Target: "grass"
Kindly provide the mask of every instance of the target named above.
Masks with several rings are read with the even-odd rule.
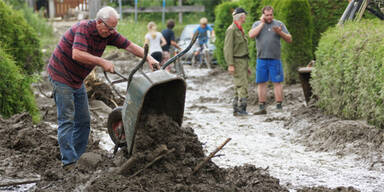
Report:
[[[144,35],[148,32],[147,25],[149,21],[153,21],[157,24],[157,28],[159,32],[166,28],[166,24],[162,24],[161,19],[161,14],[152,13],[146,16],[140,16],[137,23],[134,22],[134,15],[124,15],[124,19],[120,20],[117,27],[117,31],[129,40],[136,44],[140,46],[144,46]],[[183,17],[183,24],[178,24],[178,17],[174,15],[175,16],[171,18],[166,16],[166,20],[170,19],[174,19],[175,23],[175,27],[173,29],[175,33],[176,38],[179,37],[185,25],[190,24],[195,24],[199,23],[200,17],[204,16],[200,14],[184,14]],[[112,51],[116,49],[116,48],[109,46],[105,49],[104,55],[108,55]],[[169,15],[173,16],[172,14],[168,14]],[[120,50],[123,51],[125,50]]]

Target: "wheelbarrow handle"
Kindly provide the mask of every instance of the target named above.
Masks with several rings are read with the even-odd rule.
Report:
[[[133,69],[129,75],[128,80],[127,89],[127,91],[129,87],[132,80],[134,74],[141,68],[142,68],[147,58],[149,48],[148,44],[145,44],[144,47],[144,55],[142,59],[134,69]]]
[[[132,80],[134,73],[143,66],[144,62],[145,63],[148,52],[148,46],[149,45],[145,44],[144,49],[144,56],[142,60],[139,63],[130,73],[129,77],[127,78],[120,73],[115,70],[114,73],[115,74],[122,78],[122,79],[117,80],[113,81],[110,80],[108,76],[106,71],[103,72],[106,79],[111,85],[112,88],[121,98],[125,98],[119,94],[119,92],[115,89],[113,85],[119,83],[126,82],[126,81],[128,82],[127,89],[128,90],[130,83]]]
[[[117,80],[113,81],[110,80],[105,70],[104,73],[103,71],[105,77],[107,80],[111,85],[123,82],[128,81],[128,78],[127,78],[118,72],[116,71],[115,70],[113,74],[115,74],[122,78],[122,79]]]
[[[112,88],[120,98],[126,98],[124,97],[115,89],[114,84],[120,83],[123,82],[128,81],[128,79],[119,73],[115,71],[114,73],[121,77],[122,79],[117,80],[115,81],[111,81],[108,76],[106,72],[105,71],[103,72],[105,77],[109,83],[110,83]]]
[[[190,50],[194,43],[195,43],[199,33],[197,30],[194,34],[190,43],[187,47],[188,48],[186,48],[170,59],[165,63],[162,65],[161,69],[164,69],[169,65],[182,56]]]

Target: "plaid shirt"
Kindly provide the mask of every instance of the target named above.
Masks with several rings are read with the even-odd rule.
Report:
[[[102,38],[98,33],[95,20],[85,20],[73,25],[70,29],[66,31],[53,53],[49,61],[47,68],[49,74],[53,80],[63,83],[75,89],[80,88],[85,78],[92,70],[96,66],[79,62],[72,59],[72,50],[75,48],[79,50],[87,52],[95,56],[101,57],[107,45],[112,45],[118,48],[125,49],[130,45],[130,41],[128,40],[117,32],[112,33],[108,38]]]

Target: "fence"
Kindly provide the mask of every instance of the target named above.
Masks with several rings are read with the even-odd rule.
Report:
[[[55,17],[61,17],[67,14],[68,10],[68,9],[72,8],[78,10],[84,11],[88,10],[88,0],[54,0],[55,10]]]

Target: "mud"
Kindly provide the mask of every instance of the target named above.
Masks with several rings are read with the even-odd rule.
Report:
[[[271,167],[262,167],[258,164],[244,164],[227,168],[218,165],[215,160],[231,152],[238,156],[250,153],[241,149],[233,139],[229,144],[236,143],[232,147],[228,145],[196,174],[192,174],[193,168],[202,161],[215,145],[203,142],[204,135],[197,136],[196,131],[202,129],[216,130],[208,123],[202,125],[192,117],[197,114],[213,114],[217,116],[224,116],[221,106],[226,110],[230,107],[232,92],[230,78],[225,71],[218,69],[208,72],[208,75],[195,77],[189,76],[187,82],[187,94],[199,90],[204,91],[205,96],[191,95],[192,102],[186,106],[184,121],[193,121],[185,123],[181,127],[167,116],[153,114],[144,116],[138,129],[135,147],[135,156],[138,160],[123,176],[116,173],[126,161],[124,150],[120,150],[116,157],[112,158],[112,153],[101,148],[102,142],[100,134],[106,134],[107,116],[114,106],[122,103],[104,81],[101,69],[97,68],[93,89],[89,90],[91,118],[91,134],[87,151],[78,162],[73,170],[64,170],[61,166],[57,137],[56,108],[50,94],[51,88],[46,75],[42,74],[43,81],[34,85],[35,95],[41,112],[42,122],[34,126],[29,115],[24,113],[16,115],[8,119],[0,118],[0,186],[7,181],[28,180],[41,180],[32,184],[14,185],[0,187],[0,191],[273,191],[328,192],[353,192],[357,190],[349,186],[332,188],[324,187],[312,187],[322,185],[318,183],[307,187],[293,187],[288,183],[282,184],[279,179],[271,176]],[[283,113],[273,112],[273,95],[271,88],[268,94],[268,110],[272,112],[264,117],[252,119],[259,124],[270,122],[282,122],[286,130],[295,135],[289,138],[291,143],[303,145],[309,151],[336,153],[339,157],[354,155],[355,161],[364,162],[372,170],[383,171],[384,137],[383,131],[360,121],[344,120],[327,115],[312,104],[305,105],[300,84],[284,88],[285,101]],[[128,76],[129,70],[140,60],[132,55],[114,51],[105,57],[115,62],[116,70]],[[154,152],[160,145],[165,145],[168,150],[176,149],[138,174],[131,176],[152,161]],[[257,109],[257,100],[256,85],[252,83],[249,90],[249,108],[251,112]],[[261,133],[245,123],[238,124],[240,132]],[[68,23],[56,25],[56,31],[65,31],[68,27]],[[272,130],[268,133],[272,140],[280,135]],[[202,90],[202,86],[212,82],[212,86]],[[118,79],[116,75],[111,75],[111,79]],[[221,89],[219,85],[225,83],[225,88]],[[116,87],[124,94],[124,88]],[[206,69],[201,69],[198,73],[203,73]],[[146,64],[144,70],[149,70]],[[240,159],[229,159],[235,161]]]
[[[136,146],[135,154],[139,159],[132,169],[124,176],[117,174],[115,170],[126,161],[122,151],[113,160],[107,152],[99,149],[97,141],[91,141],[87,150],[97,154],[102,159],[91,166],[84,165],[87,154],[82,156],[74,170],[70,171],[63,170],[60,165],[60,156],[56,136],[56,130],[45,123],[41,123],[35,126],[31,123],[31,117],[27,114],[20,114],[6,120],[0,118],[1,126],[1,134],[2,168],[4,168],[4,174],[13,179],[20,178],[33,174],[42,179],[35,187],[35,191],[71,191],[75,190],[86,191],[288,191],[280,185],[278,179],[270,177],[267,171],[252,165],[248,165],[226,169],[220,168],[210,161],[196,174],[192,175],[192,169],[205,158],[202,145],[191,127],[181,127],[167,116],[157,115],[150,115],[143,118],[143,123],[137,131]],[[134,177],[128,177],[133,173],[142,168],[148,163],[149,155],[155,148],[162,144],[166,145],[168,149],[175,149],[175,151]]]
[[[195,175],[191,174],[193,169],[205,157],[202,146],[192,128],[188,127],[179,127],[176,122],[164,115],[151,115],[143,118],[144,124],[137,130],[136,147],[135,157],[139,158],[137,162],[126,175],[127,177],[117,175],[113,172],[108,173],[101,176],[93,181],[92,185],[86,187],[85,189],[89,191],[99,191],[105,189],[112,191],[214,191],[265,191],[261,189],[269,189],[272,191],[284,191],[284,188],[279,185],[278,180],[269,176],[267,172],[263,172],[252,165],[239,168],[228,169],[228,170],[220,168],[210,161]],[[175,151],[169,154],[149,168],[146,169],[137,176],[130,177],[130,175],[144,167],[149,161],[151,152],[155,150],[161,144],[166,145],[168,149],[175,149]]]
[[[323,151],[327,152],[331,151],[335,151],[337,155],[341,157],[353,154],[357,155],[356,159],[364,161],[373,169],[376,167],[382,167],[384,164],[383,158],[384,150],[384,130],[367,124],[366,122],[358,120],[345,120],[332,116],[327,115],[312,103],[310,103],[308,107],[300,107],[292,111],[292,114],[288,121],[285,122],[285,128],[294,130],[298,135],[291,142],[298,142],[315,151]],[[380,171],[383,168],[379,168]]]

